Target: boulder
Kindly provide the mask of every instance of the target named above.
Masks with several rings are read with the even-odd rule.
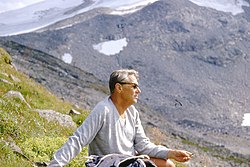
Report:
[[[35,109],[34,111],[38,112],[40,116],[46,119],[51,122],[53,121],[57,122],[62,126],[71,127],[76,128],[77,126],[73,120],[72,120],[71,116],[64,114],[51,110],[45,110]]]

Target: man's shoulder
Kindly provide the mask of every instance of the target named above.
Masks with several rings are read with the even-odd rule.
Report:
[[[102,100],[98,102],[96,106],[106,106],[111,104],[111,101],[109,96],[106,97]]]
[[[138,116],[139,114],[138,110],[136,108],[134,105],[131,105],[128,109],[128,113],[129,113],[134,116]]]
[[[97,104],[94,108],[93,111],[97,111],[110,110],[112,107],[112,103],[110,101],[109,97],[106,97],[106,98],[99,102]]]

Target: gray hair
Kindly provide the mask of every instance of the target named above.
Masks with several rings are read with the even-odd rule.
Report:
[[[132,69],[119,69],[121,70],[116,70],[111,73],[109,81],[109,85],[110,93],[112,94],[114,92],[115,86],[116,83],[125,82],[125,80],[129,77],[127,76],[133,75],[135,76],[137,80],[139,80],[139,76],[138,72]]]

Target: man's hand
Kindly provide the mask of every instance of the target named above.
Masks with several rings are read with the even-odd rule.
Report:
[[[167,159],[168,158],[169,159],[173,159],[180,162],[185,162],[191,159],[193,155],[192,153],[184,150],[169,150],[168,155]]]

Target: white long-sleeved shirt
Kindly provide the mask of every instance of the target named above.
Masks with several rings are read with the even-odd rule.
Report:
[[[51,167],[59,166],[63,166],[69,163],[75,156],[79,154],[84,146],[89,145],[89,155],[104,155],[114,153],[130,155],[143,154],[153,157],[166,159],[169,149],[163,146],[153,144],[148,139],[145,134],[139,117],[139,113],[133,105],[128,108],[125,113],[125,119],[121,118],[117,110],[109,96],[102,101],[97,104],[89,115],[85,120],[82,125],[78,128],[65,144],[55,153],[52,160],[49,165]]]

